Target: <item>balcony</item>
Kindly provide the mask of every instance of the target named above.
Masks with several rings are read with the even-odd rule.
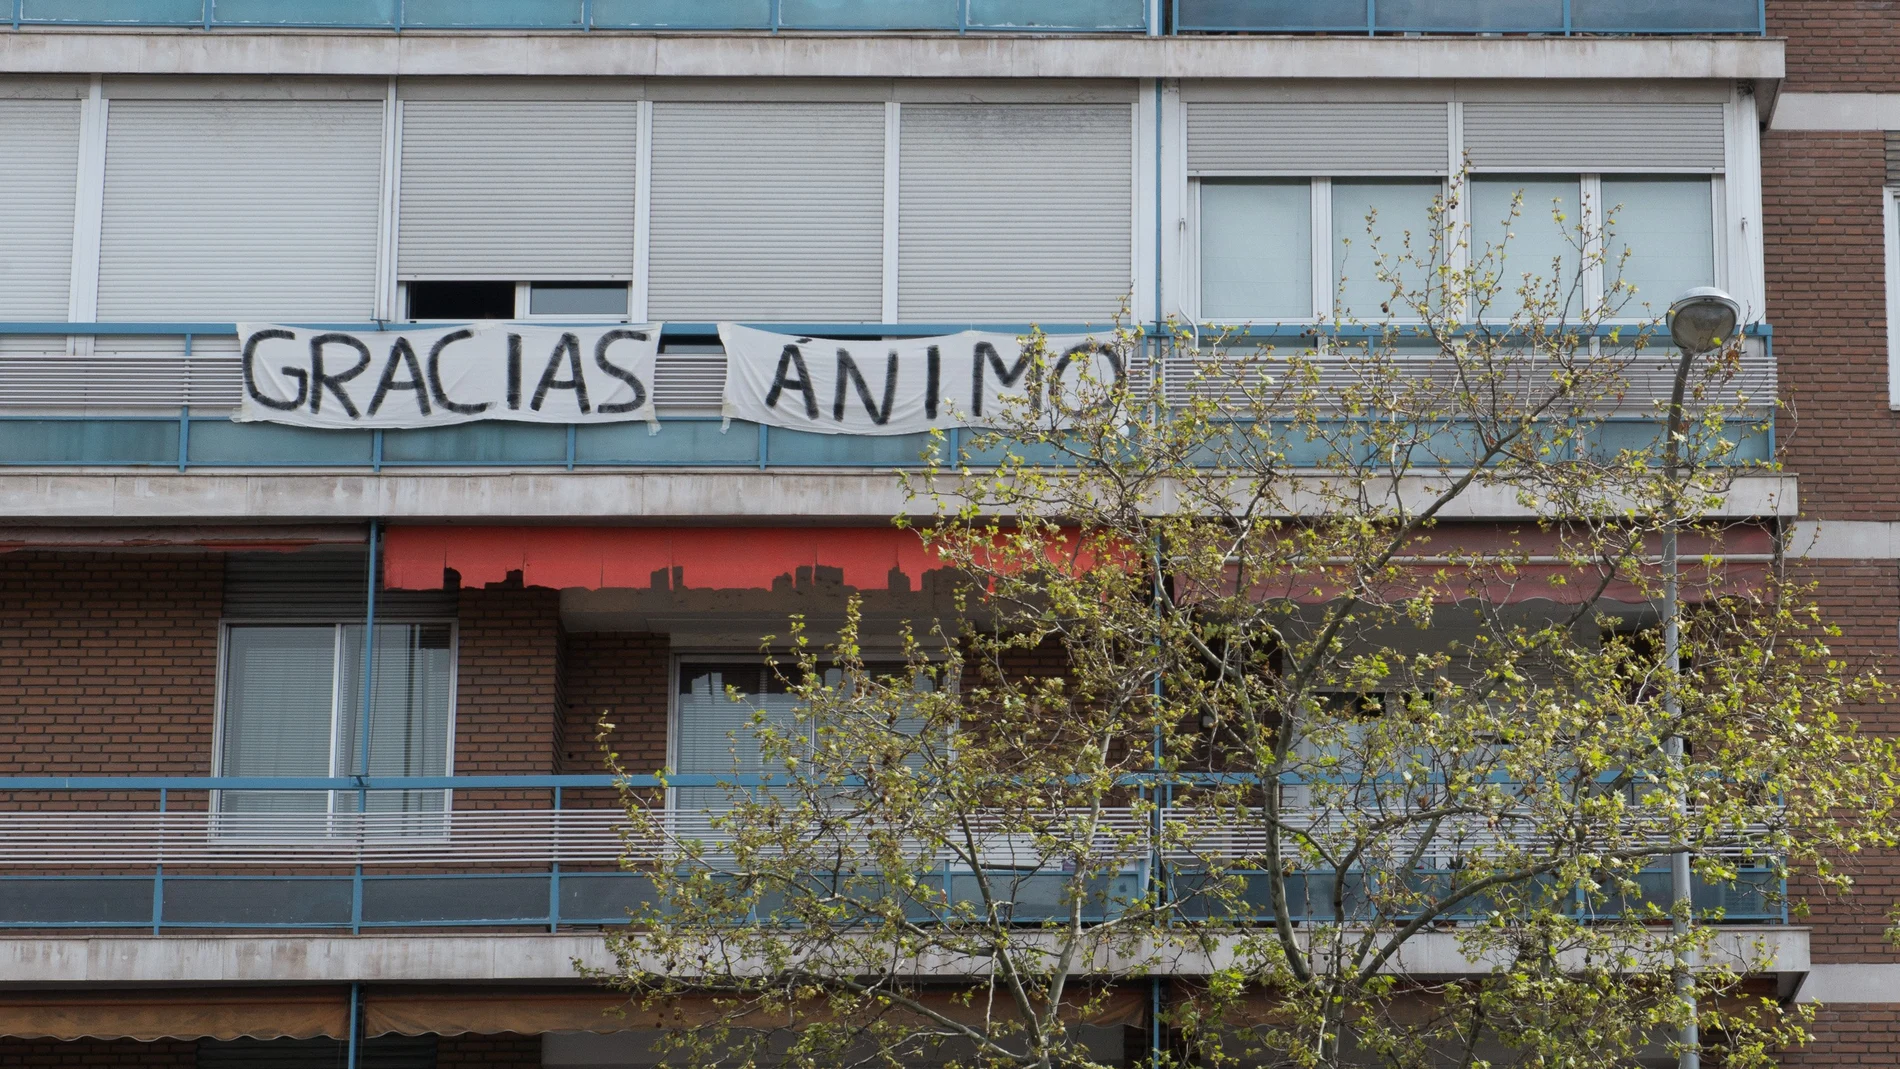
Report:
[[[711,324],[666,324],[654,387],[661,434],[634,423],[563,427],[495,421],[424,430],[326,430],[233,421],[225,414],[239,403],[240,373],[234,326],[227,324],[0,324],[0,470],[97,467],[186,471],[325,470],[365,472],[504,469],[571,471],[699,469],[885,469],[922,467],[932,443],[926,434],[879,437],[818,434],[720,418],[726,359]],[[1593,429],[1585,446],[1598,456],[1650,446],[1662,430],[1655,403],[1667,397],[1672,356],[1660,347],[1646,355],[1630,375],[1630,391]],[[1735,463],[1766,461],[1775,455],[1772,404],[1778,387],[1769,326],[1749,327],[1736,393],[1751,399],[1747,424],[1734,426]],[[770,324],[769,329],[831,337],[899,337],[948,333],[973,327],[1022,334],[1031,324]],[[1161,395],[1177,403],[1186,399],[1200,364],[1170,352],[1159,360]],[[1253,327],[1246,341],[1304,350],[1322,342],[1310,326]],[[1329,452],[1326,444],[1292,439],[1286,449],[1289,468],[1317,470]],[[942,459],[963,458],[978,467],[996,458],[970,448],[973,432],[952,430],[944,439]],[[68,355],[68,337],[91,336],[91,355]],[[1049,333],[1086,333],[1089,324],[1046,324]]]
[[[1022,33],[1063,32],[1141,34],[1151,32],[1149,0],[11,0],[13,26],[130,26],[220,29],[250,28],[404,30],[665,31]],[[1162,31],[1173,34],[1223,33],[1644,35],[1659,34],[1766,35],[1763,0],[1236,0],[1164,0]]]
[[[652,885],[638,868],[668,863],[674,840],[695,839],[716,855],[720,834],[701,811],[667,810],[659,838],[621,840],[626,824],[605,776],[482,776],[332,779],[39,777],[0,780],[0,930],[58,929],[351,931],[492,928],[557,930],[621,924],[630,910],[652,902]],[[1103,920],[1156,877],[1171,880],[1188,916],[1208,920],[1197,899],[1195,857],[1153,854],[1147,817],[1122,809],[1104,815],[1128,862],[1091,891],[1090,916]],[[1040,857],[1024,836],[1000,835],[984,851],[986,873],[1011,887],[1015,921],[1033,925],[1064,916],[1068,881],[1058,859]],[[1733,884],[1697,884],[1694,903],[1710,922],[1749,925],[1788,924],[1781,883],[1768,868],[1745,868]],[[1243,829],[1207,834],[1194,856],[1220,857],[1243,879],[1266,861],[1264,839]],[[1293,880],[1291,914],[1296,922],[1330,921],[1336,873],[1315,870]],[[1643,872],[1640,900],[1591,905],[1577,895],[1575,916],[1602,919],[1670,900],[1669,873]],[[970,871],[945,865],[940,903],[973,900],[976,882]],[[443,791],[454,791],[449,809],[392,811],[378,800]],[[1262,880],[1244,896],[1255,913],[1221,920],[1263,924],[1273,919]],[[264,806],[230,804],[246,791],[309,802],[261,812]],[[673,776],[671,787],[714,787],[734,777]],[[1364,877],[1346,874],[1346,901],[1364,901]],[[629,786],[658,789],[659,779],[636,775]],[[930,922],[929,905],[919,901],[916,920]],[[1465,921],[1482,920],[1482,902]]]

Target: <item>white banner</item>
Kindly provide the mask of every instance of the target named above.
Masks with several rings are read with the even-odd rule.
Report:
[[[265,421],[323,428],[422,428],[488,420],[563,424],[655,420],[653,386],[660,331],[658,324],[593,327],[532,326],[503,322],[434,329],[391,331],[338,331],[260,324],[238,324],[244,386],[238,421]]]
[[[1044,366],[1037,368],[1018,336],[974,331],[944,336],[902,340],[846,340],[784,335],[726,323],[719,327],[728,361],[722,413],[727,417],[817,433],[896,436],[941,428],[991,425],[1014,404],[1059,420],[1082,397],[1121,382],[1126,374],[1124,360],[1112,342],[1085,335],[1048,336],[1043,339]]]

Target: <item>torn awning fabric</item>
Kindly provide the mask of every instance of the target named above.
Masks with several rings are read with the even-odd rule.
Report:
[[[384,586],[394,589],[443,589],[446,571],[454,571],[467,588],[508,581],[515,572],[524,586],[599,589],[769,589],[830,581],[861,590],[920,590],[925,574],[944,567],[913,531],[884,527],[838,528],[610,528],[500,526],[402,526],[389,528],[384,535]]]

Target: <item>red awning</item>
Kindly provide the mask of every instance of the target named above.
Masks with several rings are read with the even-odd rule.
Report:
[[[473,587],[502,582],[518,571],[523,585],[556,588],[769,589],[829,581],[860,589],[920,589],[924,573],[943,567],[923,546],[914,532],[890,528],[704,528],[492,527],[389,527],[384,538],[384,584],[393,589],[439,589],[445,585],[445,569],[457,572],[463,585]]]

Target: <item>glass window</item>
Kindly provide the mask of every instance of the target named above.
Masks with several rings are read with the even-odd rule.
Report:
[[[362,624],[234,625],[227,632],[219,774],[231,777],[321,777],[353,774],[363,768],[364,754],[356,733],[362,720],[364,629]],[[454,657],[452,624],[377,624],[366,771],[373,776],[438,776],[448,774]],[[220,793],[219,809],[231,813],[319,813],[355,810],[354,792],[227,791]],[[371,791],[365,801],[370,812],[440,812],[444,807],[444,791]]]
[[[1430,281],[1428,268],[1407,261],[1415,258],[1429,262],[1436,228],[1432,207],[1443,191],[1442,182],[1436,179],[1336,180],[1332,183],[1333,283],[1338,287],[1337,315],[1372,323],[1391,318],[1417,319],[1412,307],[1394,298],[1395,288],[1416,300]],[[1396,276],[1396,280],[1381,280],[1380,273]]]
[[[538,282],[530,286],[529,314],[536,316],[548,315],[563,316],[597,316],[623,320],[629,313],[628,284],[620,282]]]
[[[1206,182],[1201,185],[1201,319],[1224,323],[1278,322],[1312,317],[1311,182],[1291,182]]]
[[[1580,178],[1574,177],[1532,176],[1485,176],[1470,182],[1471,258],[1474,265],[1486,267],[1498,277],[1496,291],[1489,297],[1493,313],[1504,318],[1524,308],[1524,300],[1519,294],[1530,275],[1533,297],[1544,294],[1555,281],[1558,301],[1570,299],[1581,268]]]
[[[406,284],[410,320],[470,321],[475,320],[506,320],[515,318],[516,285],[513,281],[413,281]]]
[[[1627,318],[1647,318],[1662,315],[1674,300],[1693,287],[1715,285],[1715,246],[1711,181],[1704,177],[1603,178],[1601,185],[1606,236],[1604,272],[1606,297],[1613,303],[1622,301],[1620,315]],[[1612,292],[1619,278],[1634,291]]]
[[[758,775],[765,772],[753,716],[758,713],[766,724],[779,731],[809,733],[814,725],[800,722],[799,702],[776,672],[758,663],[704,664],[682,663],[679,668],[675,766],[676,774],[713,776]],[[730,796],[727,788],[716,786],[690,786],[675,788],[675,805],[682,810],[722,809]],[[878,677],[903,670],[898,665],[866,665],[867,672]],[[834,670],[826,672],[826,684],[837,685],[841,674]],[[914,734],[913,725],[899,723],[898,730]],[[737,689],[739,700],[733,701],[728,688]]]

